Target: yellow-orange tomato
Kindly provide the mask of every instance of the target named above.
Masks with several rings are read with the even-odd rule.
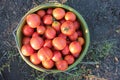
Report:
[[[84,45],[85,41],[83,37],[78,37],[78,42],[81,44],[79,45]]]
[[[46,61],[42,61],[43,68],[44,66],[46,69],[50,69],[54,66],[54,62],[51,60],[44,60]]]
[[[55,18],[55,19],[59,20],[63,18],[65,15],[65,10],[62,8],[56,8],[52,11],[54,12],[52,13]]]
[[[65,20],[75,21],[76,19],[76,15],[72,12],[67,12],[65,15]]]

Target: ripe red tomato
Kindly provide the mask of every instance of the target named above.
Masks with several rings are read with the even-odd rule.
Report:
[[[45,15],[43,18],[43,23],[47,25],[48,25],[52,24],[53,20],[53,19],[52,15]]]
[[[43,68],[44,66],[46,69],[50,69],[54,66],[54,62],[51,60],[45,60],[47,61],[42,61]]]
[[[44,47],[52,48],[52,40],[48,39],[46,39],[44,45]]]
[[[64,34],[68,36],[72,35],[75,31],[75,28],[73,22],[69,21],[65,21],[61,26],[61,32]]]
[[[37,26],[37,33],[42,35],[43,33],[44,35],[45,30],[46,30],[44,26]]]
[[[25,44],[29,44],[30,42],[30,37],[23,37],[22,42],[23,46]]]
[[[59,60],[61,61],[57,61],[56,64],[57,69],[63,71],[67,70],[68,66],[68,64],[66,60]]]
[[[76,15],[72,12],[67,12],[65,15],[65,20],[75,21],[76,19]]]
[[[67,38],[67,36],[61,33],[57,36],[60,37],[61,37],[65,39]]]
[[[85,41],[83,37],[78,37],[78,42],[79,42],[81,46],[85,43]]]
[[[40,37],[32,37],[30,41],[30,43],[33,49],[37,50],[41,48],[43,46],[44,42],[42,38]]]
[[[78,30],[80,31],[77,31],[78,36],[81,37],[83,35],[82,32],[83,31]]]
[[[36,32],[35,31],[32,35],[32,37],[39,37],[39,34]]]
[[[63,50],[65,48],[66,44],[66,40],[64,38],[60,37],[56,37],[52,40],[52,44],[56,50]]]
[[[46,14],[45,10],[41,10],[37,11],[37,13],[41,18]]]
[[[53,11],[53,17],[54,15],[55,19],[59,20],[62,19],[65,15],[65,10],[61,8],[55,8]]]
[[[80,26],[80,22],[77,20],[73,22],[74,24],[75,29],[78,30]]]
[[[29,56],[33,54],[34,53],[34,49],[32,48],[30,44],[26,44],[22,46],[21,51],[24,56]]]
[[[78,58],[80,54],[81,53],[77,53],[75,54],[71,54],[76,58]]]
[[[65,60],[66,60],[68,64],[73,64],[75,60],[73,56],[69,54],[70,55],[66,55],[64,59]]]
[[[48,8],[47,10],[47,14],[48,14],[52,15],[53,9],[54,8]]]
[[[24,27],[23,25],[22,33],[26,36],[30,36],[34,33],[34,29],[27,25],[25,25]]]
[[[40,59],[38,58],[37,53],[35,53],[30,56],[30,60],[33,64],[37,65],[41,63]]]
[[[70,53],[69,50],[69,46],[67,44],[66,47],[62,50],[62,54],[65,55],[69,54]]]
[[[51,51],[52,50],[46,47],[42,47],[38,52],[38,58],[42,61],[48,60],[52,59],[53,55],[53,52]]]
[[[77,40],[78,36],[77,32],[74,32],[73,34],[69,36],[70,40],[73,41]]]
[[[54,54],[52,58],[52,60],[56,62],[62,59],[62,55],[61,55],[60,51],[54,51],[53,54]]]
[[[40,16],[36,14],[32,13],[34,14],[31,14],[27,15],[26,20],[27,24],[32,28],[35,28],[40,25],[41,21]]]
[[[45,37],[48,39],[52,39],[56,36],[56,32],[54,28],[50,27],[47,27],[46,31],[45,32]]]
[[[70,43],[69,48],[70,52],[73,54],[77,54],[81,52],[82,48],[79,42],[75,41],[74,41]]]
[[[57,21],[55,21],[52,23],[52,27],[57,31],[61,31],[60,30],[61,23]]]

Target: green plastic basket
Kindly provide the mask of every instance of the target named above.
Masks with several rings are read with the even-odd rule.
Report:
[[[46,69],[41,66],[39,66],[32,64],[28,58],[28,57],[23,56],[22,52],[21,54],[22,39],[22,28],[25,23],[25,19],[27,15],[35,12],[39,10],[40,9],[53,8],[60,7],[66,9],[66,10],[74,12],[76,15],[81,24],[81,28],[83,33],[83,36],[85,40],[85,43],[82,50],[81,54],[78,58],[74,63],[75,64],[70,65],[66,71],[69,70],[74,67],[79,63],[81,63],[79,62],[83,59],[87,52],[90,42],[90,36],[88,27],[83,17],[74,9],[66,5],[59,3],[44,3],[46,4],[42,4],[28,11],[25,15],[25,17],[24,15],[17,27],[14,31],[15,40],[16,40],[17,47],[21,56],[25,62],[33,68],[40,71],[44,72],[53,73],[62,72],[62,71],[55,69],[49,69],[51,70]]]

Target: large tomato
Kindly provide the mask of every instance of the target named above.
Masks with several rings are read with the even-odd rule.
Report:
[[[57,31],[61,31],[60,30],[61,23],[59,21],[55,21],[52,23],[52,27]]]
[[[47,27],[46,31],[45,32],[45,37],[48,39],[52,39],[56,36],[56,32],[54,28],[50,27]]]
[[[46,39],[44,45],[44,47],[52,48],[52,40],[50,39]]]
[[[65,21],[61,26],[61,32],[66,35],[70,36],[71,35],[75,32],[75,28],[73,22],[69,21]]]
[[[62,55],[60,51],[54,51],[53,54],[54,54],[52,58],[52,60],[56,62],[62,59]]]
[[[46,61],[42,61],[43,68],[44,66],[46,69],[50,69],[54,66],[54,62],[51,60],[44,60]]]
[[[37,50],[41,48],[43,46],[44,42],[42,38],[40,37],[32,37],[30,41],[30,43],[33,49]]]
[[[29,56],[33,54],[34,53],[34,49],[32,48],[30,44],[26,44],[22,46],[21,51],[24,56]]]
[[[77,32],[74,32],[73,34],[69,36],[70,40],[73,41],[77,40],[78,36]]]
[[[37,26],[37,33],[41,35],[44,34],[44,33],[46,29],[44,26]]]
[[[53,11],[53,17],[54,15],[55,19],[59,20],[62,19],[65,15],[65,10],[61,8],[55,8]]]
[[[66,60],[68,64],[73,64],[75,60],[73,56],[69,54],[70,55],[66,55],[64,58],[64,60]]]
[[[60,37],[55,37],[52,41],[52,43],[55,49],[59,50],[63,50],[65,48],[66,44],[66,40],[64,38]]]
[[[67,12],[65,15],[65,20],[75,21],[76,19],[76,15],[72,12]]]
[[[38,58],[42,61],[48,60],[52,59],[53,55],[53,52],[51,51],[52,50],[46,47],[42,47],[38,52]]]
[[[40,16],[36,14],[32,13],[34,14],[31,14],[27,15],[26,20],[27,24],[32,28],[35,28],[40,25],[41,21]]]
[[[68,64],[66,60],[61,60],[56,62],[56,66],[58,70],[64,71],[68,68]]]
[[[45,10],[41,10],[37,11],[37,13],[41,18],[46,14]]]
[[[45,15],[43,18],[43,20],[44,24],[48,25],[52,24],[53,20],[53,19],[52,15]]]
[[[26,36],[30,36],[34,33],[34,29],[29,26],[30,25],[25,25],[24,27],[23,25],[22,33]]]
[[[36,65],[41,63],[40,59],[38,57],[37,53],[35,53],[30,56],[30,61],[34,64]]]
[[[24,37],[22,40],[22,44],[24,45],[25,44],[29,44],[30,42],[30,37]]]
[[[74,41],[70,43],[69,48],[70,52],[73,54],[77,54],[81,52],[82,48],[79,42],[75,41]]]

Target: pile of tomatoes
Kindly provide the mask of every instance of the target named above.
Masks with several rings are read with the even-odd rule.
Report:
[[[42,66],[47,69],[51,69],[55,68],[63,71],[67,69],[69,65],[73,64],[80,54],[82,49],[83,44],[84,46],[85,41],[81,30],[80,23],[77,18],[77,17],[73,12],[65,10],[66,9],[60,8],[50,8],[46,9],[41,9],[34,13],[28,14],[26,17],[26,22],[22,29],[22,34],[23,34],[21,51],[24,56],[29,57],[30,61],[35,65],[39,65]]]

